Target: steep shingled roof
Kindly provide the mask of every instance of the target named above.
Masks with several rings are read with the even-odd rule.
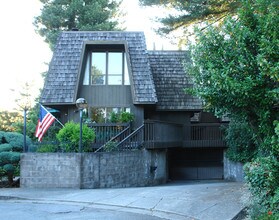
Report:
[[[90,41],[111,41],[113,45],[113,41],[126,41],[128,48],[128,53],[130,58],[132,77],[131,83],[133,91],[133,100],[134,104],[154,104],[157,102],[157,98],[154,84],[148,61],[144,32],[113,32],[115,31],[98,32],[68,31],[70,32],[62,32],[57,42],[53,56],[43,90],[41,98],[41,103],[52,105],[55,104],[74,104],[77,95],[79,75],[84,43]]]
[[[191,88],[193,85],[189,76],[188,77],[183,66],[183,60],[185,59],[186,51],[148,51],[149,61],[155,85],[158,98],[158,102],[156,106],[158,110],[202,110],[202,104],[201,100],[197,98],[190,95],[187,95],[184,91],[185,88]]]

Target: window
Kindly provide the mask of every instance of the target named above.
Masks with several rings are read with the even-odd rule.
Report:
[[[100,52],[95,52],[91,54],[91,84],[94,85],[104,85],[106,81],[106,53]]]
[[[126,61],[125,52],[119,51],[94,51],[88,53],[87,61],[86,62],[84,78],[83,83],[85,85],[130,85],[129,75]]]

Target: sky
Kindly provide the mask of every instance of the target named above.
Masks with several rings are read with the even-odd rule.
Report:
[[[37,97],[39,93],[39,89],[43,87],[43,80],[40,74],[48,70],[48,64],[52,58],[52,53],[48,45],[44,41],[42,37],[35,32],[33,24],[34,17],[40,15],[40,10],[42,6],[39,0],[10,0],[1,2],[0,13],[0,24],[1,29],[0,40],[0,74],[1,78],[0,83],[0,111],[5,110],[12,111],[16,106],[15,99],[19,97],[19,93],[26,82],[31,85],[33,98]],[[123,0],[122,10],[127,13],[123,20],[127,31],[144,31],[147,45],[147,49],[152,50],[155,42],[156,49],[176,49],[177,47],[156,35],[153,29],[157,24],[151,21],[151,18],[162,13],[158,8],[141,8],[138,4],[138,0]]]

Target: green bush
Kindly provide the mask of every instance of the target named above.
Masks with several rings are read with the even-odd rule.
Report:
[[[8,143],[7,142],[5,138],[6,132],[2,131],[0,131],[0,144]]]
[[[14,151],[21,152],[23,151],[24,140],[24,136],[22,134],[15,132],[4,132],[0,131],[0,146],[1,144],[5,144],[7,143],[12,146],[12,150]],[[32,143],[31,139],[27,136],[26,138],[26,142],[27,146],[31,146],[32,144]]]
[[[58,151],[59,146],[58,146],[54,144],[40,144],[36,151],[36,152],[41,153],[53,153]]]
[[[253,135],[254,133],[251,129],[249,125],[243,121],[240,122],[233,120],[230,123],[228,128],[226,128],[225,133],[225,138],[228,148],[226,152],[226,157],[233,161],[237,162],[241,162],[243,163],[251,161],[255,156],[257,152],[257,149]]]
[[[6,144],[0,144],[0,152],[3,152],[12,151],[13,147],[9,144],[5,143]]]
[[[110,141],[106,143],[104,147],[104,151],[106,152],[110,152],[115,151],[117,150],[116,145],[117,147],[117,142],[115,141]]]
[[[13,174],[15,170],[15,166],[12,164],[6,164],[3,166],[3,170],[4,169],[6,173],[11,174]]]
[[[126,112],[121,112],[120,115],[120,120],[123,124],[124,123],[130,122],[134,120],[134,115],[132,113]]]
[[[111,112],[109,117],[109,121],[113,123],[118,123],[120,121],[119,118],[119,113],[113,112]]]
[[[279,151],[279,121],[275,121],[274,123],[275,127],[275,134],[272,138],[272,151],[274,155],[277,155],[277,159],[278,159]]]
[[[60,130],[57,135],[57,139],[59,140],[61,148],[65,151],[68,152],[78,152],[79,142],[80,129],[80,125],[73,122],[69,122],[65,124],[65,127]],[[90,144],[94,141],[95,137],[95,135],[94,131],[87,126],[83,124],[82,133],[82,139],[83,151],[87,152],[90,151]]]
[[[15,132],[6,132],[0,131],[0,181],[4,179],[8,178],[9,184],[13,184],[13,178],[15,175],[19,175],[19,168],[20,154],[23,150],[24,141],[24,137],[22,134]],[[28,148],[32,146],[32,143],[30,138],[26,136],[26,140],[27,146]]]
[[[130,122],[134,120],[134,116],[133,114],[128,112],[123,112],[123,111],[119,113],[113,112],[111,112],[109,120],[111,121],[109,122],[116,123],[125,123]]]
[[[7,164],[18,164],[20,160],[20,153],[18,152],[1,152],[0,155],[0,166],[3,166]]]
[[[251,162],[246,164],[244,167],[245,174],[245,178],[248,184],[250,191],[252,195],[251,216],[254,219],[259,219],[259,215],[260,216],[267,219],[272,219],[274,216],[279,217],[279,163],[277,159],[272,156],[266,157],[258,158]]]

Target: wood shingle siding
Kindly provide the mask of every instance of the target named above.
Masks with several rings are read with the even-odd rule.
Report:
[[[127,55],[129,55],[131,75],[131,85],[133,101],[134,104],[155,104],[157,101],[157,97],[148,59],[144,34],[143,32],[115,32],[111,31],[103,32],[94,32],[72,31],[67,32],[62,32],[59,37],[56,45],[43,90],[41,98],[41,103],[48,105],[70,104],[74,104],[77,98],[78,86],[80,85],[79,81],[83,80],[81,72],[82,59],[86,42],[99,41],[106,41],[113,44],[113,42],[126,41],[128,48]]]
[[[193,84],[190,77],[186,73],[183,64],[184,59],[186,59],[186,55],[187,51],[148,51],[149,61],[156,89],[158,100],[156,106],[158,110],[202,110],[202,104],[201,100],[197,98],[187,94],[184,91],[185,88],[192,88]]]

